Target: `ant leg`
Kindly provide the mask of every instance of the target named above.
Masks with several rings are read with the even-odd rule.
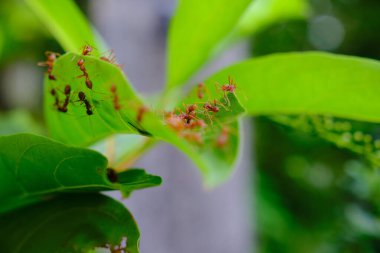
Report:
[[[214,99],[214,105],[218,105],[217,104],[223,107],[224,110],[229,111],[229,109],[225,106],[227,105],[225,105],[221,102]]]
[[[209,112],[206,110],[205,109],[204,113],[207,117],[209,120],[209,122],[212,126],[213,122],[213,121],[211,117]]]
[[[214,83],[216,91],[223,91],[222,86],[222,85],[217,82]]]
[[[224,99],[229,107],[231,105],[230,101],[228,97],[228,95],[226,91],[224,91]]]

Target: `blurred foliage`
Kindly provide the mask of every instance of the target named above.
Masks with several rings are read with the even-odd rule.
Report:
[[[349,132],[336,133],[327,129],[318,131],[314,123],[310,123],[312,117],[305,116],[293,117],[282,116],[276,123],[268,118],[261,117],[256,120],[257,184],[256,204],[259,252],[266,253],[293,253],[314,252],[319,253],[352,252],[380,252],[380,172],[375,164],[371,163],[371,159],[365,159],[376,147],[380,131],[380,125],[346,121],[351,127]],[[253,55],[258,56],[277,52],[300,51],[326,49],[334,52],[380,59],[380,36],[378,32],[380,28],[380,2],[376,0],[311,0],[311,17],[307,20],[292,20],[272,25],[255,36],[253,44]],[[328,37],[334,32],[328,31],[332,27],[338,28],[342,40]],[[365,144],[366,140],[374,145],[361,145],[361,141]],[[362,149],[354,148],[357,143]],[[349,137],[347,144],[343,142]],[[294,129],[296,120],[298,125]],[[346,149],[337,149],[342,146]]]
[[[37,120],[33,118],[31,114],[27,111],[23,110],[15,110],[8,112],[0,113],[0,135],[8,135],[18,133],[22,133],[26,132],[38,134],[42,134],[45,133],[45,130]]]
[[[22,0],[5,0],[0,2],[0,64],[9,64],[9,62],[22,58],[30,58],[34,59],[43,54],[47,47],[52,47],[53,49],[57,49],[57,45],[51,38],[47,31],[40,23],[37,18],[28,8]]]
[[[274,123],[264,118],[259,118],[256,122],[257,140],[256,145],[259,172],[258,179],[258,211],[258,227],[260,243],[260,252],[377,252],[375,246],[379,241],[379,222],[377,218],[380,206],[377,200],[380,192],[379,182],[380,178],[379,171],[369,166],[362,160],[348,151],[337,149],[334,145],[315,136]]]

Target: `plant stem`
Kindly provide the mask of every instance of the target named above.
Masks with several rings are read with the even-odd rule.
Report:
[[[147,151],[152,148],[157,142],[157,140],[153,138],[147,138],[140,146],[139,148],[135,149],[131,152],[126,153],[115,166],[115,171],[120,172],[127,170]]]

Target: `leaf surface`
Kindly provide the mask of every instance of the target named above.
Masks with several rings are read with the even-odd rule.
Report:
[[[196,0],[179,0],[177,9],[171,22],[168,41],[168,48],[167,83],[169,88],[181,85],[207,60],[215,54],[222,41],[230,34],[251,2],[253,0],[241,0],[237,1],[219,0],[200,1]]]
[[[10,253],[19,253],[23,252],[36,253],[48,253],[85,252],[108,245],[117,246],[125,240],[127,241],[127,252],[132,253],[139,253],[138,245],[140,234],[137,225],[129,211],[120,203],[110,198],[100,194],[67,194],[51,200],[34,205],[30,207],[21,209],[6,215],[0,216],[0,251]]]
[[[149,187],[156,186],[161,183],[161,178],[147,174],[143,170],[135,169],[131,169],[117,175],[113,173],[107,167],[107,159],[99,153],[87,149],[70,147],[43,137],[27,134],[12,135],[0,137],[0,146],[5,148],[0,149],[0,213],[30,202],[43,196],[60,192],[95,192],[107,190],[120,190],[123,194],[127,196],[134,190]]]
[[[56,77],[56,82],[45,78],[45,113],[48,127],[53,138],[69,144],[84,146],[89,145],[108,136],[119,133],[134,134],[140,134],[171,143],[190,157],[200,169],[208,185],[215,185],[225,180],[230,173],[235,162],[238,142],[230,142],[234,146],[233,151],[226,149],[222,151],[216,151],[215,142],[221,130],[221,125],[229,123],[235,119],[244,111],[235,96],[230,97],[231,107],[220,106],[220,103],[226,103],[220,94],[208,102],[213,103],[213,99],[219,100],[220,112],[215,117],[215,123],[208,122],[210,131],[188,132],[174,132],[165,121],[165,112],[155,109],[143,104],[132,87],[119,68],[114,65],[91,56],[81,56],[73,53],[69,53],[57,59],[53,72]],[[83,59],[87,73],[93,85],[91,90],[86,86],[84,78],[76,78],[81,72],[76,64],[79,59]],[[67,112],[63,113],[57,109],[62,106],[66,97],[64,93],[65,87],[69,83],[71,90]],[[87,107],[85,102],[78,97],[79,92],[84,92],[94,114],[87,115]],[[204,115],[203,105],[204,101],[197,101],[196,96],[185,103],[198,103],[198,109],[199,115]],[[231,128],[233,135],[238,136],[237,122]],[[146,109],[139,120],[139,113],[142,108]],[[202,118],[210,122],[211,115]],[[51,94],[52,88],[57,92],[56,96]],[[116,95],[119,107],[115,107],[115,99]],[[203,143],[192,138],[201,138]],[[186,109],[182,107],[177,109],[184,111]],[[57,107],[57,98],[59,102]]]
[[[213,95],[217,92],[214,86],[215,82],[225,83],[229,75],[237,82],[236,95],[248,114],[255,115],[292,114],[300,114],[329,115],[344,118],[372,122],[380,122],[380,103],[378,97],[380,93],[380,62],[363,58],[316,52],[308,52],[306,53],[291,53],[277,54],[244,61],[227,68],[210,77],[205,83]]]
[[[82,56],[72,53],[67,53],[57,60],[53,69],[53,73],[57,80],[53,81],[45,77],[45,89],[44,104],[45,116],[50,134],[56,139],[66,143],[83,146],[91,144],[95,141],[116,133],[141,133],[147,135],[151,135],[142,129],[137,120],[137,111],[142,104],[141,100],[137,97],[136,93],[120,69],[114,65],[91,56]],[[56,101],[58,97],[58,104],[62,106],[66,98],[64,92],[66,85],[70,85],[71,89],[67,113],[58,112]],[[80,59],[84,59],[84,66],[89,75],[89,79],[92,83],[92,89],[89,89],[86,84],[86,78],[80,77],[83,73],[77,65],[77,63]],[[78,97],[80,92],[85,93],[85,99],[89,102],[89,106],[82,100]],[[120,110],[116,110],[114,100],[116,96],[120,106]],[[57,97],[51,94],[52,89],[56,91]],[[93,114],[91,115],[86,114],[89,108]],[[115,86],[115,94],[110,90]]]

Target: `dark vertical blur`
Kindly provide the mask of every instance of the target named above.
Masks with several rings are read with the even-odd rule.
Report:
[[[255,120],[256,127],[257,183],[257,220],[259,253],[297,253],[312,252],[329,253],[380,252],[380,224],[379,220],[380,210],[380,173],[368,165],[359,157],[347,151],[336,149],[334,145],[316,137],[275,123],[266,118],[262,117]],[[277,52],[316,50],[380,59],[380,0],[311,0],[312,14],[309,20],[293,20],[277,24],[263,30],[254,39],[252,50],[255,56],[264,55]],[[368,124],[359,124],[358,128],[367,128]],[[379,131],[378,127],[373,125],[372,131]]]

